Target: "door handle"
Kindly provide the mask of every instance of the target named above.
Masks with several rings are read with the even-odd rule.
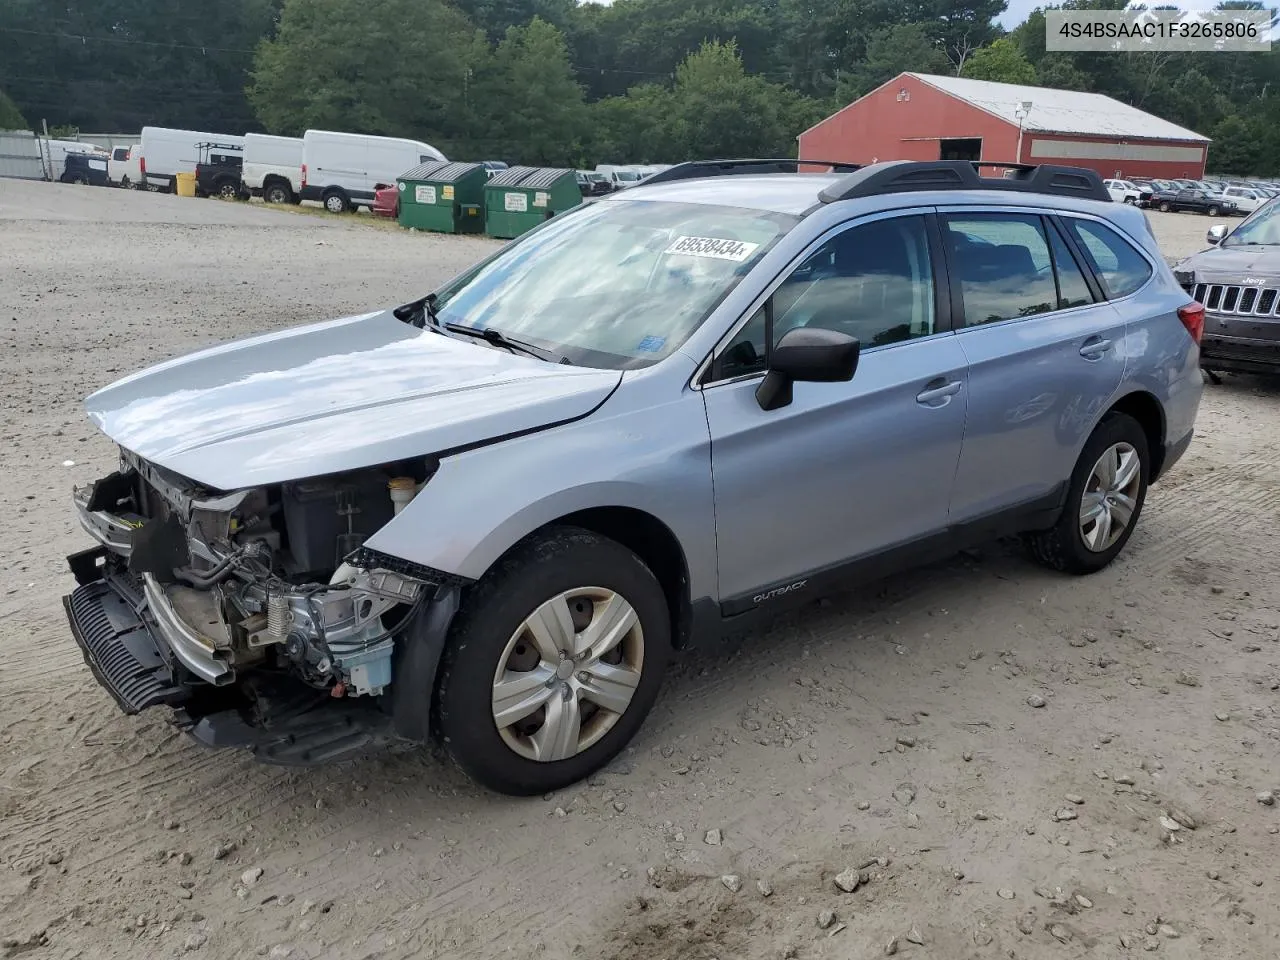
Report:
[[[1089,360],[1096,360],[1101,358],[1103,354],[1109,350],[1112,344],[1111,340],[1098,337],[1087,339],[1080,348],[1079,352],[1082,357]]]
[[[955,395],[960,391],[962,385],[961,381],[948,381],[942,376],[929,382],[923,391],[916,395],[917,403],[928,406],[943,406]]]

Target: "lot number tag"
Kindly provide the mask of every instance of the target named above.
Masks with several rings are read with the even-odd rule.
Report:
[[[718,259],[739,262],[747,260],[758,248],[760,244],[735,240],[704,237],[680,236],[664,252],[669,255],[679,255]]]
[[[535,193],[533,204],[536,207],[544,208],[548,206],[549,202],[549,193],[540,191]]]
[[[509,192],[504,194],[504,206],[506,211],[511,212],[527,212],[528,208],[528,199],[526,194],[520,193]]]
[[[417,203],[424,204],[435,204],[437,199],[435,186],[431,185],[417,185],[415,189],[415,199]]]
[[[446,185],[442,187],[442,196],[444,200],[453,200],[455,196],[453,185]]]

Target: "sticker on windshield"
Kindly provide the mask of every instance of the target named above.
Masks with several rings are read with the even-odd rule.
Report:
[[[682,255],[726,260],[734,262],[742,262],[750,258],[760,245],[756,243],[735,240],[706,237],[680,236],[664,251],[668,255]]]
[[[637,351],[648,352],[659,352],[663,347],[665,343],[665,337],[655,336],[651,335],[643,338],[636,347]]]

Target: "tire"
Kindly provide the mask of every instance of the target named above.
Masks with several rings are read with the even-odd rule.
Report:
[[[630,741],[655,701],[671,651],[670,616],[663,591],[652,572],[635,554],[616,542],[579,528],[557,527],[532,536],[506,556],[472,588],[454,624],[442,658],[436,696],[436,728],[454,762],[479,784],[508,795],[534,795],[571,785],[604,765]],[[556,645],[544,628],[540,646],[526,624],[558,598],[566,601],[560,608],[579,640],[602,613],[621,610],[617,603],[629,604],[635,618],[621,639],[598,660],[580,652],[577,664],[571,659],[548,660]],[[507,711],[513,722],[501,728],[494,704],[500,669],[508,684],[527,676]],[[623,681],[610,688],[621,710],[607,710],[592,696],[591,683],[606,675]],[[552,709],[562,716],[576,715],[580,724],[551,724]],[[567,731],[573,742],[549,736],[553,730]],[[543,750],[556,759],[535,759]]]
[[[263,191],[263,201],[269,204],[283,204],[293,202],[293,195],[291,190],[287,185],[276,182],[266,186]]]
[[[84,175],[74,175],[71,181],[74,185],[84,186],[88,185],[89,181]]]
[[[335,188],[326,191],[322,197],[324,208],[331,213],[338,214],[349,212],[352,208],[349,200],[344,192]]]
[[[1210,205],[1206,211],[1206,215],[1210,217],[1214,217],[1218,216],[1219,212],[1219,208],[1215,205]]]
[[[236,181],[228,179],[223,179],[215,183],[215,191],[213,195],[223,200],[235,200],[239,198],[240,186]]]
[[[1162,212],[1171,212],[1171,207],[1170,203],[1166,201],[1161,201],[1158,208]]]
[[[1138,422],[1126,414],[1114,412],[1104,417],[1086,443],[1071,476],[1066,503],[1062,515],[1051,529],[1026,534],[1026,540],[1034,557],[1043,564],[1055,570],[1077,575],[1091,574],[1105,568],[1121,552],[1139,521],[1150,478],[1150,455],[1146,434]],[[1120,517],[1119,507],[1124,502],[1096,496],[1098,481],[1094,472],[1104,455],[1114,455],[1118,450],[1121,455],[1120,463],[1122,471],[1131,453],[1137,460],[1137,475],[1131,482],[1117,485],[1131,509],[1119,535],[1114,534],[1114,521]],[[1098,534],[1102,524],[1101,516],[1087,527],[1082,521],[1087,500],[1086,495],[1104,510],[1111,533],[1090,546],[1085,537]]]
[[[131,181],[129,177],[126,175],[122,177],[119,186],[123,189],[136,189],[135,185]]]

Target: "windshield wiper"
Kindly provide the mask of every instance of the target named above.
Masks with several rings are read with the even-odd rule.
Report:
[[[392,314],[403,322],[420,329],[425,327],[429,320],[433,329],[440,330],[440,325],[435,305],[437,297],[435,293],[431,293],[422,298],[394,309]]]
[[[499,347],[504,348],[513,353],[517,352],[555,363],[572,365],[568,358],[524,341],[510,337],[496,328],[477,328],[455,323],[445,323],[442,328],[451,332],[482,340]]]

